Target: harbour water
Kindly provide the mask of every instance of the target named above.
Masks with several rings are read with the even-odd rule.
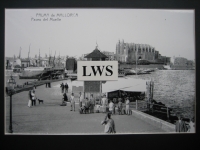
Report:
[[[154,82],[154,93],[153,97],[157,102],[161,102],[167,106],[173,108],[174,112],[177,113],[177,112],[181,113],[184,117],[188,117],[195,116],[195,103],[196,99],[195,92],[195,70],[158,70],[154,72],[151,72],[151,74],[137,75],[126,76],[129,78],[142,79],[152,79]]]

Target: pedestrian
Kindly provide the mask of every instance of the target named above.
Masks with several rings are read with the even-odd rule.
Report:
[[[67,106],[68,97],[67,96],[65,92],[63,95],[63,100],[61,105],[59,106]]]
[[[68,93],[68,85],[69,84],[65,83],[65,92]]]
[[[104,95],[101,101],[101,102],[103,109],[103,113],[105,113],[106,112],[107,102],[108,104],[107,100],[106,95]]]
[[[109,112],[112,114],[114,114],[114,103],[111,101],[113,100],[111,100],[108,106],[109,106]]]
[[[175,128],[176,132],[187,132],[187,128],[185,123],[182,119],[182,116],[180,115],[178,115],[178,121],[177,119]]]
[[[32,93],[31,91],[32,101],[32,107],[34,105],[35,107],[36,103],[36,99],[35,90],[33,89]]]
[[[32,101],[31,90],[30,90],[28,94],[28,99],[29,97],[28,104],[29,109],[31,106]]]
[[[126,100],[125,104],[126,102],[126,114],[129,115],[130,115],[129,105],[130,101],[129,102],[129,97],[127,97]]]
[[[118,100],[119,101],[118,104],[118,109],[119,115],[122,115],[122,109],[123,107],[122,102],[120,97]]]
[[[79,102],[79,106],[81,109],[82,106],[83,96],[81,92],[80,91]]]
[[[51,88],[51,82],[49,82],[49,88]]]
[[[109,113],[108,113],[105,118],[104,121],[101,122],[102,125],[106,125],[105,126],[104,132],[107,133],[116,133],[114,120],[111,118],[111,114]]]
[[[75,112],[75,104],[74,93],[72,93],[70,98],[71,104],[71,110],[69,111],[73,111],[74,110]]]
[[[91,94],[90,101],[90,113],[94,113],[95,100],[94,99],[93,94]]]
[[[61,90],[61,93],[65,92],[64,91],[64,84],[62,82],[60,86]]]
[[[187,132],[191,133],[195,133],[195,127],[194,118],[190,118],[189,127]]]
[[[88,111],[88,113],[91,106],[91,104],[88,98],[86,97],[85,107],[85,111]]]

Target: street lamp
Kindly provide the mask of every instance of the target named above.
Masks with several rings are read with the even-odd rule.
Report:
[[[10,120],[9,129],[9,133],[13,133],[12,126],[12,95],[14,91],[14,86],[16,83],[12,75],[11,76],[7,83],[8,83],[8,94],[10,97]]]

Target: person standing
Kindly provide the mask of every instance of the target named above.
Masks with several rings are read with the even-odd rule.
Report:
[[[194,118],[190,118],[189,127],[187,132],[191,133],[195,133],[195,127]]]
[[[33,89],[32,93],[31,91],[32,101],[32,107],[34,105],[35,107],[36,103],[36,99],[35,90]]]
[[[113,104],[112,99],[109,104],[109,112],[113,114],[114,114],[114,102]]]
[[[83,96],[81,92],[80,91],[79,102],[79,106],[81,109],[82,106]]]
[[[179,114],[178,116],[178,121],[177,119],[175,128],[176,132],[187,132],[187,128],[185,122],[183,121],[181,116]]]
[[[30,109],[32,101],[31,90],[30,90],[28,94],[29,101],[28,102],[28,106]]]
[[[61,105],[59,106],[67,106],[68,97],[67,96],[65,92],[63,95],[63,100]]]
[[[116,133],[114,120],[111,118],[111,114],[109,113],[108,113],[105,118],[104,121],[101,122],[102,125],[106,125],[105,126],[104,132],[107,133]]]
[[[91,106],[91,104],[88,98],[86,96],[85,109],[86,109],[85,112],[87,109],[88,113]]]
[[[69,84],[65,83],[65,93],[68,93],[68,85]]]
[[[73,111],[74,110],[75,112],[75,106],[74,93],[72,93],[70,98],[71,104],[71,110],[69,111]]]
[[[119,97],[118,102],[119,100],[118,105],[118,109],[119,115],[122,115],[122,110],[123,106],[121,101],[121,97],[120,99]]]
[[[94,113],[95,100],[94,99],[93,94],[91,94],[90,101],[90,105],[91,103],[90,108],[90,113]]]
[[[103,109],[103,113],[105,113],[106,112],[107,102],[108,104],[107,100],[106,95],[104,95],[101,101],[101,102]]]
[[[65,92],[64,91],[64,84],[62,82],[60,86],[61,88],[61,93]]]
[[[127,97],[126,100],[126,114],[129,115],[130,115],[129,105],[130,101],[129,102],[129,97]]]

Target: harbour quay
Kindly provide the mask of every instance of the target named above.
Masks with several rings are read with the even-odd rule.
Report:
[[[13,134],[75,134],[104,134],[104,126],[100,124],[102,120],[104,120],[106,113],[100,113],[80,114],[78,110],[79,106],[77,102],[75,108],[76,111],[70,111],[70,105],[68,102],[66,106],[60,106],[62,100],[62,96],[61,91],[59,86],[63,81],[53,82],[51,88],[48,88],[44,85],[39,86],[35,89],[37,98],[44,100],[44,104],[40,103],[39,105],[37,100],[36,105],[30,108],[27,106],[28,102],[28,91],[26,91],[13,95]],[[117,134],[151,133],[166,133],[166,131],[155,125],[153,125],[133,115],[111,115],[115,123]],[[6,124],[5,129],[7,134],[8,129],[9,125],[9,97],[6,97]]]

